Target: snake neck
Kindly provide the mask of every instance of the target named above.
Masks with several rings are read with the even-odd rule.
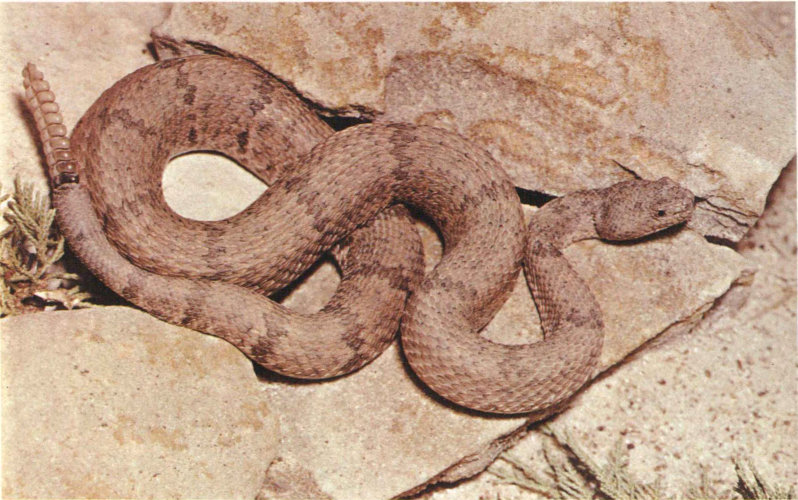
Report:
[[[536,241],[541,241],[551,244],[556,248],[562,249],[575,242],[587,239],[599,238],[595,225],[595,217],[602,204],[602,198],[594,191],[583,191],[569,194],[567,198],[558,198],[548,203],[535,213],[529,226],[530,244]]]

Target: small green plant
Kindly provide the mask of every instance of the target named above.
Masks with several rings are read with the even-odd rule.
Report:
[[[77,280],[77,276],[63,271],[57,264],[64,255],[64,238],[59,235],[55,226],[55,210],[50,208],[48,197],[36,191],[33,185],[16,179],[13,193],[3,193],[0,185],[0,212],[8,225],[0,234],[0,267],[3,273],[0,285],[0,316],[36,311],[53,306],[71,309],[88,305],[89,294],[81,291],[77,285],[67,288],[64,284]]]
[[[544,457],[547,470],[541,473],[506,452],[486,471],[503,482],[553,499],[657,500],[667,498],[659,483],[645,484],[636,480],[627,469],[629,458],[620,439],[603,466],[599,466],[567,432],[558,431],[545,424],[540,431],[550,438],[544,443]],[[692,488],[680,498],[699,499],[733,498],[783,500],[797,498],[793,489],[769,485],[755,469],[750,460],[746,460],[746,467],[735,461],[737,483],[732,494],[723,495],[710,486],[702,470],[700,485]]]

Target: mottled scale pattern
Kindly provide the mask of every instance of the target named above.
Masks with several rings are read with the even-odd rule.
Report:
[[[507,175],[488,153],[451,131],[407,124],[363,124],[333,133],[297,96],[251,61],[231,55],[200,55],[165,60],[132,73],[107,90],[79,121],[69,143],[61,127],[49,135],[42,108],[55,100],[41,73],[30,64],[24,72],[28,100],[37,119],[53,181],[58,223],[75,253],[109,288],[161,319],[224,338],[264,367],[293,377],[324,378],[352,372],[381,353],[399,327],[406,359],[421,381],[446,399],[473,410],[508,414],[540,411],[566,400],[593,375],[603,339],[601,313],[592,294],[559,252],[564,246],[582,238],[636,238],[686,220],[692,211],[692,195],[669,180],[638,181],[567,196],[544,206],[525,228],[519,199]],[[175,215],[164,200],[160,183],[166,163],[178,154],[208,149],[227,155],[270,184],[270,188],[244,211],[224,221],[200,222]],[[523,263],[541,317],[546,340],[528,345],[508,346],[486,340],[479,334],[508,297]],[[266,297],[294,280],[329,250],[337,259],[343,276],[337,292],[321,312],[314,315],[297,315]],[[438,228],[445,244],[441,261],[424,277],[419,240],[404,205],[423,212]],[[48,152],[57,146],[66,151],[67,167]]]

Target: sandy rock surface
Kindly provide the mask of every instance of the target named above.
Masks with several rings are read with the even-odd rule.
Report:
[[[280,436],[278,419],[264,399],[250,364],[231,344],[165,324],[142,312],[123,306],[63,313],[51,312],[7,318],[0,323],[2,358],[2,493],[4,498],[254,498],[262,482],[264,466],[276,457]]]
[[[632,11],[546,6],[553,23],[591,33],[579,47],[555,27],[514,46],[505,32],[523,28],[516,21],[488,36],[481,33],[510,16],[505,7],[428,6],[405,12],[406,6],[352,6],[262,5],[127,6],[79,5],[0,5],[7,22],[0,58],[7,95],[1,100],[6,161],[0,172],[4,187],[20,174],[46,185],[31,126],[21,104],[21,69],[28,60],[38,64],[53,85],[70,127],[105,88],[129,72],[154,60],[147,46],[149,30],[200,40],[251,56],[313,100],[334,111],[435,124],[454,129],[485,145],[510,171],[519,185],[555,194],[629,178],[629,169],[646,178],[668,174],[706,198],[692,228],[626,246],[583,241],[565,252],[596,295],[605,314],[607,334],[601,364],[604,371],[665,330],[665,345],[645,349],[582,392],[557,422],[590,439],[590,449],[602,451],[631,430],[641,472],[674,477],[674,489],[693,479],[696,462],[712,460],[714,478],[727,477],[732,444],[709,457],[696,458],[691,440],[756,440],[757,433],[780,418],[764,448],[749,448],[778,477],[795,477],[795,455],[784,451],[786,435],[795,428],[795,381],[776,374],[794,369],[795,279],[770,269],[794,265],[794,210],[758,227],[741,245],[741,252],[706,242],[704,233],[737,240],[760,214],[770,185],[795,151],[793,105],[791,30],[771,32],[762,27],[792,16],[792,9],[750,10],[750,26],[740,22],[741,13],[722,6],[707,13],[689,10],[676,22],[672,11],[658,16],[651,7]],[[203,358],[232,359],[230,373],[182,369],[174,384],[190,383],[191,377],[225,382],[220,390],[243,394],[220,420],[229,425],[248,403],[263,413],[263,429],[253,434],[264,446],[237,465],[262,482],[259,498],[388,498],[436,478],[450,480],[475,474],[528,431],[524,418],[490,418],[458,411],[424,391],[393,348],[355,375],[319,384],[294,384],[262,372],[257,382],[246,359],[224,342],[156,321],[136,311],[116,308],[41,315],[62,320],[66,345],[79,344],[87,325],[98,326],[98,334],[115,340],[121,325],[145,323],[151,333],[124,340],[141,352],[170,352],[173,337],[198,339]],[[164,196],[181,215],[218,220],[240,211],[267,187],[219,156],[190,155],[173,162],[164,177]],[[509,344],[541,338],[530,295],[521,279],[511,299],[486,329],[485,336]],[[670,38],[671,31],[692,38],[715,28],[721,22],[725,36],[708,38],[727,67],[712,87],[693,90],[710,72]],[[287,306],[304,311],[320,309],[338,282],[333,264],[325,263],[285,300]],[[166,454],[176,472],[153,487],[141,482],[117,496],[153,497],[167,487],[191,497],[217,497],[183,487],[190,470],[202,478],[192,461]],[[3,364],[21,362],[6,346],[20,331],[52,335],[54,327],[33,316],[2,320]],[[451,498],[520,493],[483,475],[447,493]],[[61,391],[72,407],[106,385],[86,380]],[[58,476],[64,483],[78,477],[102,477],[103,460],[72,462],[81,471]],[[6,435],[13,440],[12,452],[37,444],[48,432]],[[441,247],[433,232],[420,226],[431,266]],[[26,396],[7,398],[4,378],[4,411],[19,419]],[[28,394],[47,380],[47,370],[27,371]],[[144,411],[130,430],[144,436],[156,425]],[[654,51],[669,70],[664,77],[640,55]],[[117,351],[97,353],[108,366],[131,362]],[[29,482],[49,471],[44,467],[11,470]],[[254,497],[249,479],[225,496]],[[160,457],[162,444],[155,439],[140,444],[151,457]],[[59,429],[79,435],[73,421],[53,415]],[[118,379],[119,388],[140,383],[132,371]],[[533,435],[513,452],[532,453],[536,440]],[[795,191],[782,188],[775,200],[795,201]],[[91,494],[54,486],[54,496]],[[704,322],[701,316],[736,283],[720,304]],[[413,68],[426,68],[441,77],[433,83],[427,73],[412,74]],[[717,116],[727,108],[738,112],[736,121]],[[659,25],[652,42],[638,32]],[[562,125],[555,117],[565,117],[566,134],[550,127]],[[792,234],[792,245],[780,243],[781,234]],[[732,392],[743,383],[751,388],[742,395]],[[511,123],[487,122],[501,114]],[[670,32],[660,26],[669,20],[676,24]],[[683,69],[695,62],[699,75]],[[81,30],[88,22],[103,29]],[[46,21],[53,33],[38,29]],[[645,121],[646,133],[633,129]],[[430,29],[413,36],[419,25]],[[612,40],[620,32],[627,42]]]

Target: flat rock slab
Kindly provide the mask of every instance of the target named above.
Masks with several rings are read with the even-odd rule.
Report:
[[[64,497],[74,498],[254,498],[260,486],[266,468],[277,452],[279,440],[278,421],[253,373],[251,364],[233,347],[220,340],[166,324],[139,311],[119,306],[93,310],[41,313],[0,320],[2,355],[2,493],[4,498]]]
[[[576,189],[600,187],[638,175],[648,179],[666,175],[692,190],[701,199],[692,226],[703,234],[737,241],[761,214],[768,190],[795,152],[794,38],[772,30],[773,16],[793,19],[794,7],[787,4],[767,10],[755,5],[723,4],[389,4],[184,4],[176,6],[156,32],[170,37],[204,42],[251,57],[329,112],[447,127],[484,146],[500,161],[519,187],[559,195]]]

